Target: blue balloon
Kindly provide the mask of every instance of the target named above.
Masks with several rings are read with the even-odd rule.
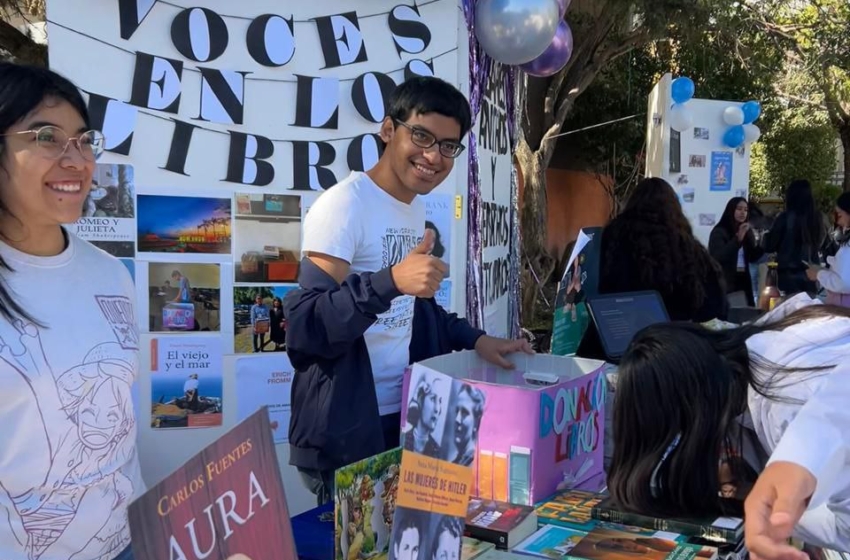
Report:
[[[723,139],[724,143],[727,147],[735,149],[742,145],[745,140],[745,131],[743,125],[737,125],[729,128],[725,133]]]
[[[754,100],[752,100],[744,103],[741,107],[745,117],[744,124],[750,124],[757,120],[761,113],[761,106],[759,102]]]
[[[690,100],[694,96],[695,90],[694,82],[690,78],[684,77],[679,77],[674,80],[671,85],[671,94],[672,98],[675,103],[684,103]]]

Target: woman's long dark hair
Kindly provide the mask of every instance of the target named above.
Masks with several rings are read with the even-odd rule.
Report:
[[[737,234],[739,225],[735,219],[735,213],[738,205],[743,202],[748,205],[748,215],[749,213],[749,205],[747,200],[742,197],[733,197],[728,201],[720,220],[719,220],[718,225],[733,235]]]
[[[707,251],[694,236],[689,222],[683,212],[675,191],[664,179],[648,178],[640,182],[629,199],[623,212],[608,225],[603,233],[600,272],[600,289],[608,291],[631,291],[639,289],[654,289],[660,292],[666,302],[677,301],[692,318],[701,308],[706,298],[705,279],[713,276],[720,278],[722,273]],[[623,265],[624,257],[639,265],[628,271],[629,277],[624,278]]]
[[[722,457],[734,454],[729,451],[741,448],[741,442],[735,440],[737,417],[746,410],[749,386],[769,400],[784,401],[778,394],[784,377],[801,371],[781,367],[749,353],[746,344],[747,339],[762,332],[778,331],[807,320],[831,317],[850,317],[850,308],[819,305],[801,309],[778,321],[762,326],[748,325],[730,330],[712,331],[694,323],[667,323],[647,327],[636,335],[621,362],[613,413],[614,451],[608,478],[609,491],[617,503],[625,509],[658,516],[712,516],[740,514],[740,502],[732,502],[720,497],[719,463]],[[802,372],[812,375],[833,368],[828,366]],[[656,484],[655,496],[652,489],[653,477]]]
[[[785,197],[785,211],[794,214],[797,221],[796,233],[792,232],[804,246],[817,250],[825,238],[825,229],[824,222],[815,204],[811,184],[806,180],[801,179],[792,181],[786,190]]]
[[[7,133],[9,129],[24,119],[39,107],[47,99],[66,101],[79,113],[87,127],[91,126],[87,107],[80,93],[74,84],[62,76],[46,68],[22,65],[6,62],[0,62],[0,135]],[[14,272],[7,262],[0,256],[0,315],[10,322],[20,318],[36,322],[15,300],[9,290],[2,276]],[[0,136],[0,189],[9,176],[6,166],[6,139]],[[16,219],[0,200],[0,218],[5,220]]]

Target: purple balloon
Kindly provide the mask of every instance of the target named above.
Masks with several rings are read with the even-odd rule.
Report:
[[[559,10],[561,18],[563,18],[566,12],[570,5],[571,1],[572,0],[556,0],[559,6]]]
[[[561,21],[552,42],[542,54],[535,59],[520,66],[523,71],[532,76],[541,77],[547,77],[556,73],[562,69],[570,59],[573,49],[573,36],[570,27],[565,21]]]

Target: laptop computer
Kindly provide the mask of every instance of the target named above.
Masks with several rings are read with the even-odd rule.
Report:
[[[604,360],[613,364],[618,364],[636,333],[649,325],[670,321],[661,295],[655,291],[634,292],[599,295],[588,298],[587,305],[593,323],[584,337],[597,336],[598,340],[582,346],[601,349],[603,356],[585,356]],[[583,354],[580,347],[578,354]]]

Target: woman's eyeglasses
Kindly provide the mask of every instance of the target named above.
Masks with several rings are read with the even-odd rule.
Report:
[[[436,144],[439,146],[439,151],[442,156],[447,158],[454,159],[458,157],[464,150],[465,146],[459,142],[450,140],[442,140],[438,141],[435,136],[426,130],[406,123],[397,119],[393,119],[395,123],[408,129],[411,133],[411,141],[418,147],[425,149],[430,148]]]
[[[75,137],[69,137],[65,131],[56,126],[48,125],[37,129],[21,131],[2,135],[8,136],[28,134],[33,135],[37,148],[49,159],[59,159],[67,152],[69,145],[73,142],[83,158],[89,161],[96,161],[104,149],[104,137],[101,132],[94,130],[86,131]]]

